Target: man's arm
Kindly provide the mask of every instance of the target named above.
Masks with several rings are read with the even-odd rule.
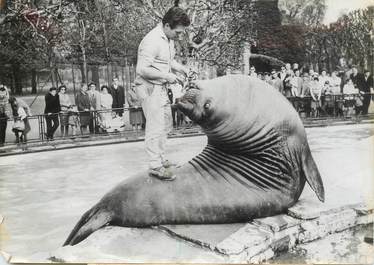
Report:
[[[136,72],[144,78],[150,80],[157,80],[162,82],[166,82],[175,83],[177,78],[174,74],[170,73],[164,73],[153,67],[152,65],[157,55],[157,46],[153,43],[148,43],[148,40],[140,44],[138,52],[138,60],[136,70]]]
[[[179,63],[175,60],[173,60],[171,64],[171,68],[173,71],[181,73],[185,75],[186,76],[188,75],[189,71],[189,69],[185,66]]]

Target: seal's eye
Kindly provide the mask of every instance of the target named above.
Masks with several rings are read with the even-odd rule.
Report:
[[[205,103],[204,105],[204,109],[209,109],[211,105],[209,104],[211,103]]]

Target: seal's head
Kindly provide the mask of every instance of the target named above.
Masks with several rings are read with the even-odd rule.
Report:
[[[219,87],[213,86],[211,84],[207,86],[205,81],[200,80],[194,82],[193,87],[186,91],[186,92],[181,98],[177,99],[177,105],[178,109],[182,111],[186,115],[193,121],[198,124],[204,128],[211,128],[212,126],[216,126],[226,119],[227,119],[230,114],[230,109],[225,107],[225,96],[227,95],[228,91]]]

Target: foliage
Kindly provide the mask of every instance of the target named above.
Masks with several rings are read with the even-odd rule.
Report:
[[[338,64],[339,58],[344,58],[363,67],[372,67],[373,57],[373,15],[374,7],[370,7],[365,9],[352,11],[350,13],[339,18],[337,22],[332,23],[328,26],[323,25],[315,27],[308,31],[305,37],[306,39],[306,51],[308,54],[309,61],[313,64],[318,64],[322,67],[332,70],[333,66]]]

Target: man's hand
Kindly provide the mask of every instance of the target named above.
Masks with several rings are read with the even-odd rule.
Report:
[[[172,84],[178,82],[178,78],[179,79],[175,74],[171,73],[169,73],[165,74],[165,77],[164,77],[167,82]]]

